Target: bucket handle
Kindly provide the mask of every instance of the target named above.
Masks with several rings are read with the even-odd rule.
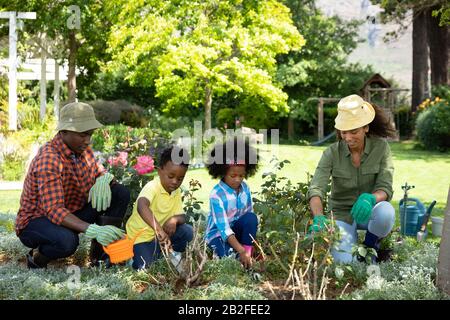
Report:
[[[426,209],[423,203],[417,198],[409,198],[409,196],[406,200],[406,201],[411,202],[411,201],[416,203],[416,204],[419,208],[422,213],[425,213]],[[405,199],[401,199],[399,203],[399,205],[404,205]]]

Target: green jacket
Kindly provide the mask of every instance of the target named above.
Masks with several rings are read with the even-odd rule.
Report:
[[[352,207],[360,194],[365,193],[371,193],[377,190],[383,190],[388,196],[388,201],[392,198],[393,192],[392,186],[394,169],[389,145],[385,139],[370,137],[366,137],[364,150],[359,168],[354,167],[351,160],[351,153],[345,141],[341,140],[331,145],[324,151],[313,177],[308,192],[308,199],[314,196],[318,196],[323,200],[331,176],[331,194],[329,198],[329,208],[333,211],[334,219],[353,224],[353,219],[350,213]]]

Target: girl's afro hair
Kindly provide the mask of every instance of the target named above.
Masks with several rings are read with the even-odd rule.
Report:
[[[216,144],[210,152],[206,166],[210,175],[214,178],[224,178],[229,167],[235,165],[245,165],[246,173],[246,178],[254,175],[257,171],[259,158],[258,154],[255,148],[250,145],[248,138],[235,136],[234,138],[222,143]]]

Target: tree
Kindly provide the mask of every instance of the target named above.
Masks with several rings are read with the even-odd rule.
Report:
[[[309,97],[338,97],[357,92],[373,71],[370,68],[348,63],[347,57],[356,47],[359,41],[358,36],[358,28],[361,22],[356,20],[345,22],[338,17],[326,17],[315,5],[315,0],[302,1],[290,0],[282,1],[291,9],[293,20],[298,30],[301,30],[307,44],[299,51],[289,53],[278,57],[278,63],[277,80],[284,85],[283,90],[288,93],[290,111],[288,124],[292,129],[294,119],[310,129],[316,127],[317,111],[317,101],[310,102]]]
[[[95,78],[95,74],[100,70],[101,62],[107,60],[106,41],[110,26],[108,14],[104,9],[104,1],[88,0],[74,0],[69,3],[65,1],[39,0],[22,1],[18,0],[13,0],[3,3],[0,7],[5,11],[31,11],[36,12],[36,20],[27,21],[26,36],[29,40],[24,50],[37,53],[45,49],[50,56],[61,64],[64,60],[68,60],[69,67],[68,76],[68,101],[74,101],[76,97],[76,68],[80,69],[82,83],[90,82]],[[78,19],[77,13],[70,8],[74,5],[80,9],[80,29],[70,27],[70,19]],[[43,45],[43,40],[48,43],[48,47]]]
[[[412,110],[415,111],[418,105],[430,94],[430,90],[426,76],[429,70],[431,71],[431,84],[435,86],[440,85],[450,85],[450,79],[448,71],[450,65],[449,54],[450,46],[449,41],[449,26],[441,23],[440,22],[445,21],[446,14],[448,7],[447,1],[443,0],[430,1],[428,0],[406,0],[402,1],[392,0],[373,0],[373,2],[381,5],[385,10],[382,16],[383,21],[394,21],[402,26],[398,30],[391,33],[390,36],[396,36],[409,25],[412,20],[413,26],[413,59]],[[428,67],[425,61],[430,59],[430,66]],[[440,20],[437,16],[439,11],[442,15]]]
[[[449,295],[450,295],[450,189],[449,189],[446,209],[445,212],[444,223],[442,233],[442,237],[439,250],[438,266],[438,270],[437,285],[442,291]]]
[[[273,79],[276,71],[276,55],[301,48],[304,44],[304,39],[293,25],[287,8],[274,0],[255,1],[244,0],[220,1],[213,0],[199,1],[175,0],[163,1],[150,0],[135,2],[122,0],[112,5],[118,14],[118,18],[109,38],[109,46],[113,59],[112,69],[123,71],[131,83],[156,87],[157,96],[164,101],[166,111],[185,106],[203,106],[205,115],[205,129],[211,128],[211,111],[214,98],[230,93],[238,97],[247,97],[276,111],[287,111],[287,96]]]

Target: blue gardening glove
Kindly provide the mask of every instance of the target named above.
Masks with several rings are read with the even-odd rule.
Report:
[[[363,224],[367,223],[371,215],[372,211],[372,210],[376,203],[376,197],[372,194],[366,193],[364,193],[359,196],[357,200],[354,204],[351,210],[351,214],[354,220],[359,224]]]
[[[323,215],[317,215],[313,217],[313,223],[310,227],[309,226],[308,233],[314,232],[318,232],[322,231],[325,227],[325,226],[329,224],[329,220]]]
[[[111,189],[109,184],[113,180],[114,176],[109,173],[105,173],[105,174],[97,178],[95,183],[92,187],[89,192],[88,202],[92,202],[92,207],[98,211],[103,211],[110,207],[111,201]]]
[[[90,239],[95,239],[104,246],[106,246],[115,241],[121,239],[125,235],[124,231],[116,227],[111,225],[99,226],[96,224],[90,224],[85,233],[87,237],[92,238]]]

